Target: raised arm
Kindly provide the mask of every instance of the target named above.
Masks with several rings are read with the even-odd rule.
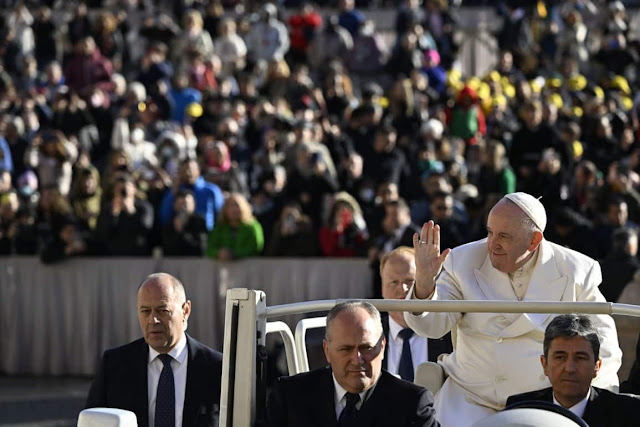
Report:
[[[415,251],[416,272],[415,297],[421,299],[430,298],[435,290],[436,278],[440,274],[443,265],[452,249],[447,248],[442,253],[440,250],[440,226],[436,224],[431,220],[423,225],[420,235],[416,232],[413,237],[413,244]]]

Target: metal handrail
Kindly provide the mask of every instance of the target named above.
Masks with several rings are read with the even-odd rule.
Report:
[[[466,300],[462,301],[400,300],[361,299],[372,304],[382,311],[439,312],[452,312],[517,313],[553,313],[557,314],[568,313],[597,314],[614,314],[640,317],[640,306],[607,302],[574,302],[540,301],[484,301]],[[340,302],[359,299],[336,299],[334,300],[324,300],[286,304],[267,307],[265,315],[269,318],[280,316],[330,310],[335,305]]]

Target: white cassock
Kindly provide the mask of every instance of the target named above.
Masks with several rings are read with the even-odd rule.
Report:
[[[406,312],[404,316],[409,326],[419,334],[437,339],[456,327],[457,335],[454,352],[440,362],[449,377],[435,397],[436,417],[444,427],[466,427],[504,407],[506,399],[511,395],[540,389],[551,386],[540,364],[545,328],[555,315],[551,314],[429,312],[416,315]],[[600,266],[596,261],[582,254],[547,241],[543,239],[539,246],[537,258],[530,271],[530,280],[522,298],[525,301],[567,301],[606,302],[598,288],[602,280]],[[508,274],[496,270],[489,259],[486,238],[453,249],[445,262],[432,299],[443,300],[519,300]],[[621,352],[613,319],[607,315],[591,316],[601,336],[600,356],[603,360],[601,370],[592,385],[616,390],[618,384],[617,372],[621,364]],[[416,299],[412,287],[406,299]]]

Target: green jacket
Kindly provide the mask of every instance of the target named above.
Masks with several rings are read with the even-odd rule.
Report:
[[[232,229],[230,225],[216,223],[208,238],[207,249],[206,253],[208,257],[217,258],[219,249],[226,248],[232,251],[234,259],[260,255],[264,245],[264,240],[263,231],[261,225],[257,220],[254,220],[247,224],[241,224],[236,230]]]

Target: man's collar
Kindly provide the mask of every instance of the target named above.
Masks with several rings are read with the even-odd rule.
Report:
[[[405,328],[401,325],[390,316],[389,317],[389,338],[394,340],[397,339],[398,334]]]
[[[340,402],[344,397],[347,392],[347,390],[342,387],[338,382],[332,370],[332,377],[334,385],[335,395],[336,402]],[[377,381],[372,387],[359,393],[361,402],[365,403],[364,402],[371,394],[377,385]],[[379,377],[378,380],[379,382]]]
[[[181,364],[184,362],[187,356],[187,346],[186,335],[183,331],[181,338],[176,345],[168,354]],[[149,357],[148,362],[151,363],[157,358],[160,353],[155,350],[149,345]]]
[[[530,274],[533,270],[537,261],[539,254],[539,245],[526,263],[521,267],[517,270],[509,274],[510,278],[521,276],[526,274]]]
[[[573,413],[582,418],[586,409],[587,404],[589,400],[591,392],[591,388],[590,386],[588,392],[583,399],[571,407],[566,409],[570,410]],[[557,400],[553,392],[553,403],[557,405],[562,406]]]

